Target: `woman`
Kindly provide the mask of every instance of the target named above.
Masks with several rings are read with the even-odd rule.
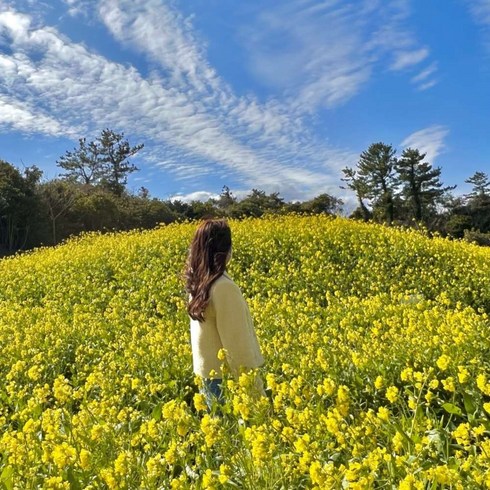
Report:
[[[226,272],[226,266],[232,254],[231,230],[225,220],[206,220],[199,227],[194,235],[189,254],[185,273],[186,279],[186,289],[189,294],[187,310],[191,319],[191,339],[194,373],[203,378],[203,391],[209,408],[214,399],[223,402],[221,360],[217,357],[220,350],[225,349],[227,365],[232,375],[236,376],[241,368],[252,369],[261,366],[264,361],[262,357],[249,310],[241,291]],[[262,382],[258,377],[256,384],[260,394],[263,394]]]

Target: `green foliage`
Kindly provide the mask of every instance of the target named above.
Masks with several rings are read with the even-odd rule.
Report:
[[[396,159],[395,155],[396,150],[390,145],[379,142],[371,144],[368,149],[361,153],[358,165],[358,174],[362,178],[367,191],[367,195],[373,201],[373,209],[378,208],[380,217],[381,215],[387,223],[392,223],[394,218],[394,213],[393,196],[395,192],[396,181],[394,174]]]
[[[268,195],[263,191],[254,188],[245,198],[238,202],[233,203],[229,208],[228,214],[232,217],[261,217],[265,212],[274,213],[279,213],[284,207],[284,199],[280,197],[278,192],[275,192]]]
[[[301,203],[299,207],[299,211],[308,213],[313,214],[336,214],[341,213],[342,209],[343,201],[340,199],[325,193],[319,195],[308,201]]]
[[[36,186],[43,173],[35,166],[25,169],[23,176],[17,168],[7,162],[0,160],[0,249],[11,251],[25,247],[28,243],[33,230],[37,224],[39,203],[36,191]]]
[[[472,225],[472,220],[471,216],[459,214],[454,214],[449,217],[446,223],[445,228],[446,232],[450,235],[456,238],[462,238],[466,229],[470,229]]]
[[[490,181],[487,175],[483,172],[477,170],[472,176],[464,181],[473,185],[472,192],[466,197],[472,199],[490,198]]]
[[[121,196],[125,188],[127,181],[127,175],[139,169],[136,166],[129,162],[129,158],[133,156],[145,146],[141,144],[131,147],[129,143],[124,137],[124,133],[118,133],[108,129],[101,131],[101,135],[97,140],[100,147],[100,152],[105,169],[105,173],[100,182],[117,195]]]
[[[407,148],[403,152],[400,159],[396,160],[395,167],[397,174],[397,181],[402,186],[401,193],[408,202],[411,216],[409,217],[414,219],[418,222],[423,221],[427,223],[430,216],[436,214],[436,205],[439,200],[446,192],[455,188],[455,186],[443,187],[440,181],[441,168],[432,168],[430,163],[424,161],[426,154],[421,154],[418,149]]]
[[[346,182],[347,187],[355,192],[357,200],[359,204],[358,208],[352,213],[351,217],[361,219],[367,221],[371,218],[372,214],[366,206],[364,200],[368,198],[369,192],[369,188],[365,178],[361,176],[359,176],[357,171],[349,167],[345,167],[342,171],[345,176],[340,180]],[[347,188],[343,186],[339,187],[343,189]]]
[[[464,229],[464,239],[469,242],[477,244],[483,246],[490,246],[490,233],[483,233],[474,230]]]
[[[128,141],[124,138],[124,134],[108,129],[104,129],[99,137],[92,141],[87,143],[86,138],[79,138],[79,146],[72,151],[67,151],[57,162],[58,166],[68,171],[62,176],[74,181],[89,185],[100,184],[118,196],[121,196],[124,191],[127,180],[127,175],[138,170],[136,166],[129,162],[129,158],[133,156],[145,146],[141,144],[131,147]]]
[[[52,235],[52,244],[58,243],[58,233],[57,229],[67,214],[74,205],[80,193],[79,187],[76,183],[69,180],[55,179],[40,184],[38,190],[44,210],[48,216]]]

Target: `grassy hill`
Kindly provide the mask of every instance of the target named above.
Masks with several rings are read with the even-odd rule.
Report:
[[[430,239],[413,230],[394,229],[337,218],[290,216],[231,222],[235,250],[228,270],[247,298],[267,365],[261,370],[272,399],[253,399],[247,390],[248,376],[229,382],[224,416],[219,419],[205,415],[192,371],[189,332],[181,274],[195,224],[172,225],[150,231],[113,234],[88,234],[54,247],[0,260],[0,488],[168,488],[450,488],[490,488],[490,321],[490,249],[439,238]]]

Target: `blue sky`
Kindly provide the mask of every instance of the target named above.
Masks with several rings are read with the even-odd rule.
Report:
[[[219,194],[225,184],[239,197],[256,188],[279,193],[288,200],[303,200],[325,192],[341,197],[349,206],[354,196],[339,188],[342,167],[356,165],[359,154],[375,141],[393,144],[399,154],[409,145],[427,153],[427,161],[442,168],[442,181],[448,185],[458,184],[455,194],[469,191],[464,180],[478,170],[490,173],[490,0],[447,0],[439,3],[416,0],[285,0],[281,1],[165,0],[0,0],[0,157],[19,167],[37,164],[49,180],[62,172],[55,160],[76,146],[79,137],[94,138],[106,127],[123,132],[132,144],[145,143],[145,147],[132,161],[141,169],[129,177],[128,188],[135,192],[143,185],[156,197],[204,198]]]

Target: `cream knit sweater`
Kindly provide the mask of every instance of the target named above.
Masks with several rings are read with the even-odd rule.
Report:
[[[213,283],[210,290],[210,300],[204,314],[204,322],[191,319],[190,326],[194,373],[206,378],[212,377],[221,378],[221,362],[217,356],[221,348],[226,349],[228,365],[232,373],[236,375],[240,367],[249,368],[255,368],[261,366],[264,362],[254,328],[252,319],[246,302],[239,288],[225,272],[222,276]],[[212,370],[216,374],[210,375]]]

